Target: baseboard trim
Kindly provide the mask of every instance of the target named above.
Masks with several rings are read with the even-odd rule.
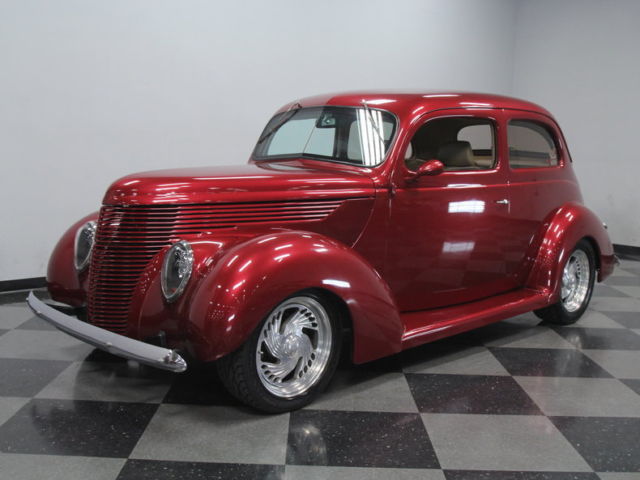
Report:
[[[46,287],[46,277],[33,277],[31,278],[20,279],[10,280],[6,280],[0,281],[0,292],[6,292],[36,288]]]
[[[632,260],[640,261],[640,247],[632,246],[617,244],[613,244],[614,251],[620,258]]]

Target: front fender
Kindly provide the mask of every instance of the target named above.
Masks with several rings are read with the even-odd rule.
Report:
[[[62,236],[56,245],[51,255],[49,260],[46,279],[48,289],[52,299],[64,303],[75,306],[80,306],[84,304],[86,295],[86,284],[88,273],[88,269],[79,274],[75,269],[74,260],[74,250],[75,236],[78,229],[85,223],[92,220],[97,221],[99,212],[93,212],[73,224]]]
[[[356,364],[395,353],[400,350],[403,327],[393,298],[387,285],[373,268],[357,253],[343,244],[319,234],[300,231],[279,231],[233,242],[215,235],[216,245],[211,245],[208,254],[203,256],[206,249],[202,243],[196,245],[194,251],[201,272],[208,261],[209,269],[196,284],[188,302],[187,327],[189,342],[196,356],[203,361],[215,360],[237,349],[250,335],[265,316],[285,298],[301,290],[313,288],[329,291],[344,301],[351,317],[354,335],[353,358]]]
[[[537,249],[537,253],[526,284],[530,288],[548,293],[550,303],[557,302],[563,267],[572,250],[579,241],[584,238],[591,242],[597,255],[598,271],[598,281],[602,281],[611,274],[615,265],[615,257],[609,236],[603,224],[594,213],[582,204],[570,202],[557,209],[545,223],[545,228]]]

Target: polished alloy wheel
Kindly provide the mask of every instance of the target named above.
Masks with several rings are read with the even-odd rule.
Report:
[[[562,277],[561,294],[562,303],[565,309],[569,312],[577,311],[583,304],[588,295],[590,284],[590,265],[588,256],[584,251],[578,249],[573,252],[569,258],[565,266]]]
[[[306,296],[289,298],[275,308],[264,323],[258,340],[256,352],[256,364],[258,376],[263,386],[272,394],[281,398],[293,398],[305,393],[318,382],[328,364],[332,346],[332,330],[328,314],[322,304],[314,299]]]

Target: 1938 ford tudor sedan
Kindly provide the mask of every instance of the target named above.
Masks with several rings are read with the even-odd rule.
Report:
[[[75,307],[86,307],[86,322],[53,308],[31,294],[28,301],[36,313],[64,331],[102,349],[153,366],[179,372],[187,369],[187,361],[215,362],[225,386],[242,401],[269,413],[296,409],[310,402],[329,383],[341,351],[349,351],[355,363],[367,362],[415,346],[533,310],[544,321],[562,324],[574,323],[588,307],[595,279],[601,281],[611,273],[616,261],[605,226],[583,203],[563,134],[549,111],[529,102],[501,96],[447,92],[420,94],[355,93],[306,98],[284,107],[268,122],[246,166],[151,171],[128,176],[113,183],[106,193],[101,210],[74,223],[55,247],[48,269],[48,289],[53,300]]]

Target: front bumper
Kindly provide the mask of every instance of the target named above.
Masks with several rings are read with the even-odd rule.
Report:
[[[187,363],[175,350],[163,348],[126,337],[89,324],[61,312],[39,300],[32,291],[27,298],[28,304],[35,314],[53,325],[60,330],[82,341],[92,345],[100,349],[121,357],[131,359],[150,366],[175,372],[184,372],[187,368]]]

